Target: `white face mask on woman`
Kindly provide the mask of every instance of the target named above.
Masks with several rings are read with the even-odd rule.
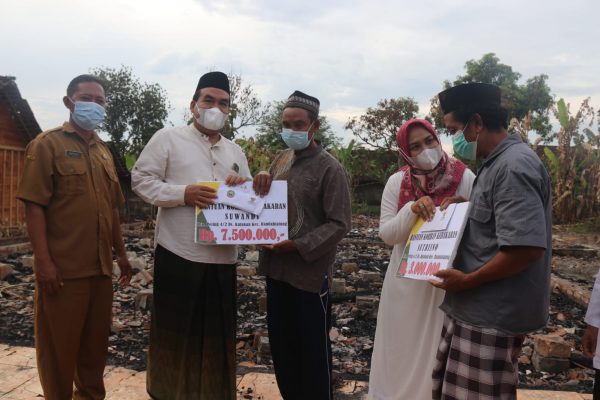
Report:
[[[434,148],[429,148],[425,149],[419,154],[415,157],[409,157],[415,167],[419,169],[427,171],[432,170],[438,165],[441,159],[443,154],[442,149],[440,144]]]

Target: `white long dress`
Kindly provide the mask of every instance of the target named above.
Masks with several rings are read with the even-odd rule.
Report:
[[[384,280],[378,313],[374,347],[371,362],[368,399],[379,400],[404,399],[411,400],[432,399],[432,381],[431,374],[443,324],[443,312],[438,308],[444,298],[444,291],[436,288],[427,282],[395,277],[396,269],[391,266],[398,265],[411,229],[418,217],[411,211],[412,201],[407,203],[398,211],[399,192],[404,172],[400,171],[389,177],[382,197],[379,235],[385,243],[394,246],[389,266]],[[475,175],[466,168],[456,193],[468,199]]]
[[[585,317],[585,321],[587,324],[597,328],[600,328],[600,273],[598,273],[594,284],[593,289]],[[593,367],[596,369],[600,369],[600,347],[597,347],[595,355],[593,359]],[[598,346],[600,346],[600,330],[599,331],[597,341]]]

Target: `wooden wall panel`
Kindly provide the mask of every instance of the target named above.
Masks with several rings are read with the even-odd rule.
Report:
[[[25,221],[24,207],[21,201],[17,200],[15,197],[21,173],[23,169],[25,157],[24,149],[17,149],[0,145],[0,227],[3,231],[7,228],[21,227]]]
[[[9,113],[5,110],[3,106],[0,106],[0,145],[16,147],[23,148],[25,147],[25,142],[23,138],[18,134],[17,128],[14,122],[11,118]]]

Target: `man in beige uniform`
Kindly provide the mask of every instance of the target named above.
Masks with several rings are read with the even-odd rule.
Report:
[[[42,133],[28,145],[26,152],[26,162],[16,198],[25,202],[27,226],[35,257],[34,269],[36,281],[35,300],[35,337],[39,375],[46,400],[85,399],[104,399],[103,373],[107,355],[112,306],[112,247],[116,249],[118,265],[121,269],[121,284],[128,283],[132,269],[127,259],[120,229],[118,207],[124,202],[110,151],[94,131],[104,118],[105,95],[102,83],[92,75],[81,75],[72,80],[63,101],[71,113],[69,121],[59,127]]]

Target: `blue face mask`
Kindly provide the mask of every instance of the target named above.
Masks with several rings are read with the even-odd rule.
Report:
[[[468,123],[462,131],[458,131],[454,134],[452,138],[453,148],[454,152],[462,159],[472,161],[476,160],[477,146],[477,142],[478,134],[474,142],[468,142],[464,135],[464,131]]]
[[[287,128],[283,128],[281,134],[282,138],[288,147],[294,150],[302,150],[306,148],[310,144],[309,135],[309,131],[295,131]],[[309,126],[309,130],[312,125]]]
[[[81,128],[88,131],[96,129],[104,120],[106,113],[104,108],[95,102],[79,101],[74,101],[74,110],[71,114],[73,121]]]

